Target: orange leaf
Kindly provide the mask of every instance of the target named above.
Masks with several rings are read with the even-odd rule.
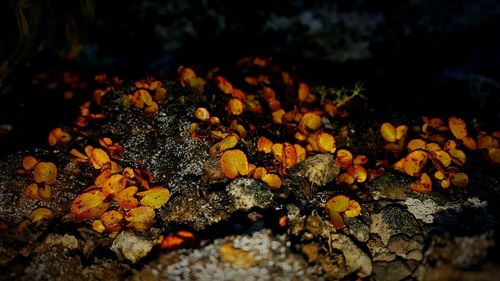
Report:
[[[458,139],[462,139],[466,137],[467,135],[467,130],[465,122],[461,119],[453,117],[450,117],[448,121],[448,125],[453,135]]]
[[[401,125],[396,128],[396,140],[399,140],[403,138],[407,135],[408,127],[404,125]]]
[[[235,115],[240,115],[243,111],[243,103],[238,99],[233,98],[228,101],[228,109],[230,114]]]
[[[500,149],[498,148],[489,148],[488,151],[488,157],[491,162],[495,164],[500,165]]]
[[[346,211],[345,212],[345,216],[350,218],[353,217],[359,216],[361,212],[361,207],[359,203],[357,201],[353,200],[349,200],[349,205]]]
[[[279,143],[276,143],[272,145],[271,149],[273,154],[275,158],[281,162],[283,159],[283,144]]]
[[[50,162],[40,162],[35,166],[34,173],[34,178],[37,183],[53,184],[56,180],[57,174],[57,169],[54,163]]]
[[[338,195],[331,198],[325,203],[325,207],[329,213],[333,213],[336,212],[338,213],[343,212],[347,210],[349,206],[349,198],[346,196],[342,195]]]
[[[22,165],[25,170],[29,171],[33,169],[37,163],[38,162],[35,157],[31,156],[25,156],[22,161]]]
[[[27,197],[31,199],[35,199],[38,198],[38,187],[37,183],[33,183],[29,185],[28,185],[25,191],[26,198]]]
[[[71,212],[75,220],[91,220],[97,218],[103,214],[109,207],[109,203],[105,201],[106,197],[103,192],[97,190],[93,190],[93,191],[81,194],[76,197],[73,201],[71,207]]]
[[[452,161],[457,165],[462,166],[464,165],[466,161],[466,157],[465,153],[461,150],[457,149],[453,149],[449,151],[449,155],[452,157]]]
[[[300,122],[300,125],[305,127],[313,131],[314,131],[320,128],[322,124],[322,121],[320,116],[314,113],[310,112],[306,113],[306,115],[305,113]]]
[[[306,151],[302,146],[298,144],[294,144],[293,146],[294,146],[296,152],[297,158],[297,162],[300,162],[305,160],[306,156]]]
[[[397,140],[396,135],[396,131],[395,127],[391,124],[386,122],[387,123],[383,123],[380,129],[381,134],[385,141],[386,140],[388,142],[394,142]]]
[[[462,172],[457,172],[459,173],[454,173],[450,175],[450,179],[452,184],[458,187],[462,187],[460,188],[467,187],[468,185],[468,175]]]
[[[283,117],[285,113],[286,112],[282,109],[279,109],[273,112],[272,113],[272,117],[273,123],[278,124],[282,124],[283,122]]]
[[[102,190],[104,195],[108,196],[114,194],[119,191],[125,188],[126,182],[126,180],[124,176],[120,174],[115,174],[110,177],[104,182]]]
[[[435,159],[439,160],[439,161],[443,166],[444,167],[448,167],[451,163],[451,159],[450,155],[446,152],[442,150],[438,150],[430,152],[430,156]]]
[[[114,199],[121,208],[130,209],[136,208],[138,204],[138,200],[133,196],[137,193],[138,189],[136,186],[131,186],[121,190],[114,194]]]
[[[32,211],[28,218],[32,223],[37,222],[43,220],[48,220],[52,218],[53,214],[52,210],[51,210],[47,208],[41,207]]]
[[[259,137],[257,145],[257,148],[260,153],[262,151],[267,154],[271,152],[272,150],[273,142],[265,137]]]
[[[157,209],[161,207],[168,201],[170,197],[170,193],[168,189],[160,187],[150,188],[149,190],[137,193],[137,196],[142,197],[140,203],[145,206],[149,206],[155,209]]]
[[[253,178],[259,180],[261,180],[263,176],[264,176],[268,173],[267,172],[266,168],[262,167],[257,167],[254,172],[253,174]]]
[[[429,152],[435,151],[437,150],[441,150],[441,147],[436,143],[427,143],[425,146],[425,150]]]
[[[160,248],[167,251],[171,251],[183,247],[191,245],[195,242],[195,237],[191,232],[187,231],[180,230],[175,233],[171,233],[164,237],[160,245]]]
[[[216,76],[218,77],[215,77],[215,81],[217,85],[224,93],[229,94],[230,94],[233,89],[233,87],[231,83],[227,81],[224,77],[220,76]]]
[[[142,206],[130,210],[125,216],[125,220],[128,222],[127,227],[131,228],[137,231],[144,231],[148,229],[154,222],[155,218],[155,212],[153,208],[148,206]]]
[[[426,143],[424,140],[420,139],[412,139],[412,140],[408,142],[407,147],[409,152],[417,150],[425,150]]]
[[[239,138],[237,135],[232,134],[227,136],[220,142],[220,151],[224,151],[232,148],[236,146],[238,142]]]
[[[469,137],[466,137],[462,139],[464,146],[471,150],[475,150],[477,149],[477,145],[475,140],[473,138]]]
[[[348,173],[351,174],[356,181],[361,183],[365,181],[367,177],[367,172],[365,168],[361,165],[357,164],[350,166],[348,170]]]
[[[331,212],[329,213],[330,221],[335,228],[337,229],[341,229],[345,227],[344,221],[341,215],[337,212]]]
[[[207,120],[210,118],[210,114],[208,110],[206,108],[202,107],[198,108],[197,108],[195,112],[195,117],[202,121],[206,121]]]
[[[42,187],[39,187],[37,191],[38,197],[46,201],[50,200],[52,194],[52,190],[50,186],[46,184]]]
[[[345,184],[346,185],[351,185],[353,184],[355,180],[353,175],[349,173],[345,172],[340,174],[339,174],[336,181],[337,185]]]
[[[123,214],[118,211],[114,210],[113,210],[105,212],[101,215],[100,220],[105,228],[107,232],[117,232],[121,230],[122,228],[121,224],[124,217]]]
[[[426,163],[428,158],[428,153],[424,151],[418,150],[412,152],[405,157],[405,160],[403,164],[403,168],[405,173],[411,176],[414,176],[418,174]]]
[[[309,86],[305,83],[299,83],[298,96],[299,101],[303,102],[307,100],[308,96],[310,95],[310,91]]]
[[[98,187],[103,187],[107,179],[108,180],[110,178],[111,174],[111,169],[109,168],[104,168],[106,169],[102,169],[101,173],[96,177],[94,184]]]
[[[414,191],[422,193],[430,192],[432,189],[432,183],[430,177],[426,174],[428,173],[423,173],[421,176],[419,181],[412,183],[411,182],[410,188]]]
[[[220,160],[222,170],[225,176],[229,178],[234,178],[240,175],[246,175],[248,168],[248,161],[246,156],[243,151],[237,149],[235,150],[228,150],[223,153],[221,157],[221,162]]]
[[[355,164],[361,165],[366,164],[368,161],[368,157],[364,155],[358,155],[354,158],[353,163],[353,164],[357,165]]]
[[[316,136],[316,141],[318,145],[319,151],[323,153],[326,152],[334,153],[336,149],[336,145],[335,138],[330,134],[322,132],[321,132]]]
[[[297,155],[294,146],[289,143],[284,143],[283,150],[283,167],[286,168],[290,168],[294,166],[297,162]]]
[[[453,140],[449,140],[444,144],[443,148],[445,151],[449,151],[455,149],[456,147],[457,146],[455,141]]]
[[[498,141],[491,136],[489,135],[485,135],[478,138],[477,146],[479,149],[498,148],[499,146],[499,145]]]
[[[339,166],[343,168],[347,168],[352,165],[353,160],[353,156],[351,152],[345,149],[341,149],[337,151],[336,162]]]
[[[262,181],[267,184],[267,186],[271,188],[272,189],[277,189],[281,187],[282,182],[280,178],[280,177],[275,174],[270,173],[268,174],[267,174],[262,177]]]
[[[99,148],[96,148],[92,150],[91,155],[91,160],[94,168],[97,169],[101,169],[106,163],[110,162],[110,159],[107,153],[103,150]]]
[[[56,145],[58,143],[66,143],[70,141],[71,140],[71,136],[60,128],[55,128],[49,133],[48,138],[49,145],[52,146]]]

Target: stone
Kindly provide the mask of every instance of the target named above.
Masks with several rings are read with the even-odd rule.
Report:
[[[404,208],[396,205],[388,205],[379,212],[372,214],[371,218],[372,220],[370,227],[370,233],[376,234],[381,238],[384,245],[386,245],[392,236],[398,234],[404,234],[409,237],[412,237],[421,234],[421,230],[415,217]]]
[[[133,232],[129,231],[121,231],[116,237],[112,244],[111,248],[117,255],[121,259],[126,259],[133,263],[135,263],[147,255],[152,250],[154,243],[151,241],[137,235]]]
[[[247,211],[254,207],[263,208],[261,209],[269,208],[273,203],[273,193],[262,184],[253,179],[247,178],[237,178],[230,183],[226,188],[226,190],[235,209],[240,210]]]
[[[332,181],[336,178],[340,171],[340,167],[335,163],[334,158],[332,154],[317,154],[309,157],[304,161],[300,164],[296,165],[297,167],[293,169],[292,173],[295,175],[305,177],[311,182],[319,186],[323,186]]]
[[[399,259],[389,262],[374,262],[373,267],[373,279],[377,281],[397,281],[402,280],[410,276],[412,272],[404,262]]]
[[[372,271],[372,263],[370,259],[367,254],[360,249],[349,237],[343,234],[331,234],[331,240],[330,244],[333,250],[339,250],[345,258],[346,276],[353,273],[362,278],[371,275]]]

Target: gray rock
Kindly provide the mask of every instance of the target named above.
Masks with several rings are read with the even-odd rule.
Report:
[[[340,167],[335,163],[334,158],[332,154],[317,154],[309,157],[294,169],[292,173],[295,175],[300,176],[306,177],[310,182],[315,184],[319,186],[323,186],[332,181],[336,178],[340,171]]]
[[[372,221],[370,227],[370,233],[376,234],[381,238],[384,245],[386,245],[392,236],[398,234],[404,234],[409,237],[413,237],[422,233],[416,218],[404,208],[396,205],[389,205],[382,209],[380,212],[372,214]]]
[[[346,230],[348,234],[352,235],[357,241],[361,242],[365,242],[369,239],[369,235],[370,231],[369,226],[362,222],[360,219],[356,218],[351,218],[345,217],[344,220],[346,226]]]
[[[273,203],[273,193],[259,182],[249,178],[237,178],[226,187],[226,190],[230,197],[231,201],[234,205],[235,209],[247,211],[254,207],[256,207],[264,209],[270,207]]]
[[[346,271],[346,276],[353,273],[362,278],[371,275],[372,271],[372,263],[370,259],[366,253],[365,253],[358,247],[353,242],[348,236],[341,234],[332,234],[330,244],[333,249],[341,251],[345,259]]]
[[[153,246],[153,242],[137,235],[133,232],[129,231],[123,231],[118,234],[112,244],[111,248],[117,255],[121,259],[126,259],[133,263],[138,261],[145,256],[151,251]]]
[[[372,278],[377,281],[397,281],[402,280],[410,276],[412,272],[404,262],[399,259],[389,262],[374,262],[373,267],[373,274]]]

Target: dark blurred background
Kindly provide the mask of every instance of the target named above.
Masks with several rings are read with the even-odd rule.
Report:
[[[454,1],[438,0],[378,1],[356,0],[330,1],[304,1],[264,0],[242,1],[220,0],[169,1],[149,0],[142,1],[50,0],[5,0],[0,2],[0,145],[4,151],[32,146],[45,141],[46,134],[55,126],[70,125],[79,103],[88,98],[92,76],[104,72],[129,80],[151,75],[174,78],[178,65],[219,66],[233,65],[241,56],[268,56],[294,67],[309,83],[337,87],[353,87],[355,83],[362,82],[366,90],[364,94],[379,112],[401,114],[412,112],[434,116],[452,114],[479,120],[488,126],[500,126],[500,2],[492,0],[470,0]]]

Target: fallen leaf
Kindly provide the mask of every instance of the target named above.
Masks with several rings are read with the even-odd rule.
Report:
[[[43,207],[40,207],[32,211],[28,217],[29,220],[33,223],[44,220],[49,220],[51,219],[53,215],[53,211],[47,208]]]
[[[234,115],[238,115],[242,114],[243,110],[243,104],[240,99],[233,98],[228,101],[228,109],[230,114]]]
[[[141,197],[140,203],[145,206],[147,206],[151,207],[155,209],[161,208],[169,199],[170,197],[170,193],[168,189],[160,187],[150,188],[149,190],[137,193],[137,196]]]
[[[422,174],[419,181],[412,183],[411,182],[410,188],[414,191],[422,193],[426,193],[431,191],[432,189],[432,183],[430,177],[426,174],[428,173],[422,173]]]
[[[35,166],[34,173],[34,178],[37,183],[43,183],[51,185],[52,184],[56,181],[57,173],[57,169],[54,163],[50,162],[40,162]]]
[[[336,213],[344,212],[348,209],[349,205],[349,198],[346,196],[342,195],[338,195],[331,198],[326,202],[325,207],[329,213],[332,212],[338,212]]]
[[[396,131],[395,127],[391,124],[386,122],[381,125],[380,131],[383,138],[388,142],[394,142],[397,140],[396,135]]]
[[[300,121],[300,125],[305,127],[313,131],[314,131],[320,128],[322,124],[322,122],[321,117],[314,113],[309,112],[305,114],[304,115]]]
[[[246,156],[244,152],[240,150],[236,149],[237,150],[228,150],[223,153],[221,157],[221,162],[220,160],[222,170],[225,176],[232,179],[240,175],[246,175],[248,168],[248,161]]]
[[[361,212],[361,207],[359,203],[357,201],[353,200],[349,200],[349,205],[347,209],[344,214],[345,214],[345,216],[350,218],[353,217],[359,216]]]
[[[411,176],[414,176],[418,174],[426,163],[428,158],[428,153],[424,151],[418,150],[410,153],[405,157],[405,161],[403,163],[403,169],[405,173]]]
[[[155,213],[153,208],[148,206],[142,206],[130,210],[125,216],[125,220],[128,222],[127,227],[137,231],[145,231],[154,223],[155,219]]]
[[[126,180],[124,176],[120,174],[114,174],[106,180],[105,181],[102,188],[102,191],[105,196],[111,195],[125,188],[126,182]]]
[[[136,186],[131,186],[121,190],[114,194],[114,199],[116,202],[121,208],[130,209],[136,208],[138,205],[138,200],[133,196],[137,193],[138,189]]]
[[[408,151],[411,152],[417,150],[426,150],[426,143],[424,140],[420,139],[413,139],[408,142],[407,147]]]
[[[282,182],[279,176],[275,174],[271,173],[267,173],[269,174],[265,174],[262,178],[262,181],[267,184],[266,185],[272,189],[277,189],[281,187]]]
[[[448,121],[448,125],[453,135],[458,139],[462,139],[466,137],[467,135],[467,130],[465,122],[461,119],[454,117],[450,117]]]
[[[33,169],[38,162],[38,161],[35,157],[31,156],[25,156],[22,161],[22,167],[27,171],[29,171]]]
[[[322,153],[328,152],[330,153],[334,153],[336,149],[336,142],[334,137],[330,134],[324,132],[320,132],[317,136],[316,139],[317,145],[318,143],[319,151]]]
[[[118,211],[114,210],[113,210],[105,212],[101,215],[100,220],[105,228],[107,232],[119,232],[122,228],[122,222],[124,217],[123,214]]]
[[[220,148],[219,146],[220,151],[224,151],[232,148],[236,146],[238,142],[239,138],[237,135],[232,134],[227,136],[220,142]]]
[[[469,178],[468,180],[468,175],[462,172],[457,172],[459,173],[452,173],[450,176],[451,185],[452,184],[455,186],[463,188],[468,186]]]
[[[195,112],[195,117],[202,121],[206,121],[209,120],[210,116],[210,115],[209,111],[205,108],[203,107],[199,107],[201,108],[197,108]]]
[[[105,164],[110,162],[110,159],[107,153],[103,150],[99,148],[96,148],[92,150],[90,158],[94,168],[97,169],[101,169]]]
[[[160,249],[168,251],[172,251],[186,246],[190,246],[194,244],[195,238],[194,234],[188,231],[182,230],[181,230],[174,233],[171,233],[162,239],[162,241],[160,245]]]
[[[233,89],[233,87],[231,83],[227,81],[224,77],[220,76],[218,76],[214,78],[217,85],[224,93],[229,94],[230,94]]]
[[[353,156],[351,152],[345,149],[341,149],[337,151],[336,162],[339,166],[343,168],[347,168],[352,165],[353,160]]]
[[[92,220],[97,218],[103,214],[109,207],[110,203],[106,202],[106,197],[103,192],[96,190],[84,193],[77,196],[73,201],[71,207],[71,213],[75,220]]]

